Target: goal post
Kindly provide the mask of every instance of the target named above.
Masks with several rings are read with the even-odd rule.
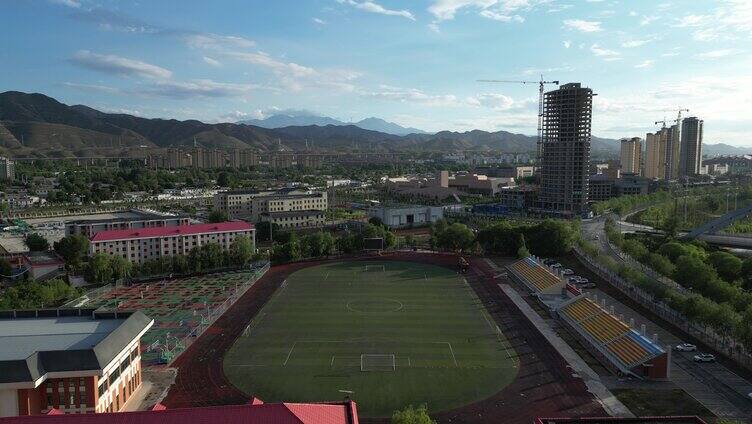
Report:
[[[384,371],[396,371],[396,356],[393,354],[361,354],[361,372]]]
[[[365,265],[363,269],[363,272],[386,272],[385,265],[381,264],[383,265]]]

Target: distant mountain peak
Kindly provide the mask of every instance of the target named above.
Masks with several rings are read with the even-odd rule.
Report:
[[[381,132],[394,135],[421,134],[426,134],[426,132],[419,129],[408,127],[404,127],[377,117],[370,117],[357,122],[346,122],[330,117],[321,116],[305,111],[281,111],[266,118],[260,119],[253,119],[240,121],[239,123],[258,126],[264,128],[275,129],[293,126],[312,126],[310,125],[325,126],[329,125],[342,126],[352,125],[363,129]]]

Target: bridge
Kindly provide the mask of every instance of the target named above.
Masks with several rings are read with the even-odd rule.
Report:
[[[737,221],[746,217],[752,214],[752,203],[747,205],[733,211],[727,213],[704,224],[692,230],[682,237],[683,239],[690,240],[694,239],[706,234],[713,234]]]
[[[694,239],[700,240],[712,245],[733,248],[748,249],[752,249],[752,235],[722,234],[698,234]],[[663,231],[649,226],[634,224],[623,221],[618,221],[617,226],[622,233],[634,233],[657,234],[663,234]],[[678,232],[680,238],[688,239],[690,232]]]

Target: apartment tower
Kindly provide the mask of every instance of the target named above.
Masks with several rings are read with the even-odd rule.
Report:
[[[544,212],[564,216],[572,216],[580,214],[585,211],[588,198],[588,186],[590,154],[593,89],[583,87],[578,83],[567,83],[555,90],[545,93],[543,109],[542,156],[540,172],[541,183],[539,195],[539,206]]]
[[[641,157],[642,149],[642,140],[638,137],[634,137],[630,139],[625,138],[621,140],[620,167],[622,173],[628,173],[638,175],[640,174]]]
[[[681,124],[681,145],[679,159],[679,177],[689,177],[699,175],[702,162],[703,121],[695,117],[684,118]]]
[[[669,133],[670,129],[665,127],[654,133],[648,133],[646,136],[646,149],[645,156],[644,177],[652,179],[665,179],[666,175]]]

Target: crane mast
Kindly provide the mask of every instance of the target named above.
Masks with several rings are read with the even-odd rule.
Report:
[[[542,159],[543,147],[544,99],[544,85],[549,84],[559,85],[559,80],[545,81],[542,75],[540,81],[509,80],[476,80],[479,82],[520,84],[526,85],[531,84],[539,84],[539,90],[538,114],[537,131],[537,141],[536,145],[537,149],[536,155],[537,159],[536,163],[540,163]]]

